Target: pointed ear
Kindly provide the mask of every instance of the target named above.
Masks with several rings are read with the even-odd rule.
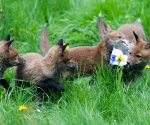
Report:
[[[9,34],[3,39],[6,41],[10,41],[10,34]]]
[[[60,39],[57,43],[56,45],[63,46],[63,39]]]
[[[138,36],[133,30],[133,33],[135,37],[136,41],[137,41],[139,37]]]
[[[140,43],[140,39],[137,34],[133,31],[133,33],[135,37],[136,38],[132,41],[137,44],[139,41]]]
[[[106,33],[110,32],[112,30],[108,24],[102,21],[102,18],[101,13],[98,17],[97,28],[98,26],[98,33],[100,38],[103,39]]]
[[[8,49],[14,40],[12,40],[6,43],[8,47]]]
[[[150,49],[150,42],[148,42],[144,45],[144,49]]]

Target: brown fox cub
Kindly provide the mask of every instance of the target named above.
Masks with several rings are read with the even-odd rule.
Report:
[[[69,52],[66,48],[68,44],[64,45],[63,44],[63,39],[60,39],[56,45],[50,48],[48,52],[44,57],[36,53],[28,53],[24,55],[23,56],[24,59],[26,59],[26,63],[23,65],[15,67],[15,78],[24,80],[27,82],[23,83],[28,86],[30,85],[30,81],[32,82],[31,85],[36,87],[39,88],[39,87],[44,90],[48,90],[47,89],[52,87],[57,89],[61,91],[64,91],[64,87],[59,83],[55,81],[55,76],[65,70],[70,70],[68,71],[75,70],[77,67],[77,63],[70,58],[69,56]],[[18,87],[20,84],[21,83],[17,83]]]
[[[146,42],[139,37],[138,36],[135,32],[133,32],[135,37],[135,40],[132,42],[131,43],[129,50],[128,60],[127,65],[124,70],[123,77],[124,80],[127,81],[135,80],[138,76],[140,76],[143,70],[149,61],[150,57],[150,42]]]
[[[2,78],[4,73],[8,66],[9,67],[15,66],[19,65],[24,64],[25,60],[21,57],[20,57],[16,48],[11,45],[13,41],[12,39],[10,42],[10,34],[8,34],[5,39],[3,39],[0,43],[0,78]],[[9,85],[5,79],[0,79],[0,85],[1,83],[4,87],[5,88],[7,89],[9,86]]]
[[[128,41],[132,42],[132,41],[134,38],[133,31],[141,38],[145,41],[146,41],[146,37],[145,33],[143,29],[143,25],[142,27],[140,19],[138,19],[134,22],[129,24],[125,24],[119,27],[117,30],[121,32],[125,35],[125,37]]]
[[[93,68],[97,62],[100,64],[102,60],[106,63],[105,64],[109,63],[109,52],[110,54],[113,48],[113,47],[117,41],[117,40],[125,38],[124,37],[124,36],[121,32],[114,30],[112,30],[109,26],[109,25],[102,21],[102,19],[100,15],[98,18],[98,26],[99,34],[101,38],[101,40],[97,45],[93,46],[82,46],[71,48],[69,49],[69,53],[70,57],[78,63],[78,70],[80,73],[87,74],[91,74],[93,69]],[[48,51],[48,47],[51,47],[46,43],[48,43],[48,39],[41,39],[40,43],[40,47],[43,54],[44,56]],[[48,36],[44,35],[46,36],[41,38],[45,38]],[[44,34],[44,30],[43,32],[42,36]],[[45,43],[47,44],[42,44]]]

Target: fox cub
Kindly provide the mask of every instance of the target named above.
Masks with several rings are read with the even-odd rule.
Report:
[[[6,90],[9,86],[8,82],[3,78],[2,78],[4,73],[8,66],[9,67],[16,66],[24,64],[25,62],[24,58],[23,58],[20,56],[19,55],[17,49],[14,47],[12,45],[13,40],[10,40],[10,34],[8,34],[0,43],[0,79],[1,77],[0,82],[0,84],[2,84]]]
[[[77,63],[69,57],[69,52],[66,48],[68,44],[63,45],[63,39],[60,39],[57,44],[50,48],[48,52],[44,57],[39,54],[35,53],[28,53],[24,55],[23,56],[24,59],[26,59],[26,63],[23,65],[15,67],[15,78],[20,79],[22,79],[26,81],[24,84],[28,86],[30,85],[30,80],[32,86],[36,86],[37,88],[41,88],[42,90],[46,90],[49,88],[54,88],[61,91],[64,91],[64,87],[59,83],[55,81],[56,79],[57,74],[60,74],[62,71],[67,70],[71,71],[76,69],[77,67]],[[19,87],[21,83],[18,82],[17,84]]]
[[[142,39],[134,32],[133,33],[135,37],[135,40],[132,42],[131,43],[129,50],[128,58],[127,62],[127,66],[126,64],[123,75],[123,79],[126,81],[134,81],[137,77],[141,75],[143,70],[149,61],[150,57],[150,42],[146,42]]]

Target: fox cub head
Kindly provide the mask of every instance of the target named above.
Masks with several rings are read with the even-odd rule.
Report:
[[[148,63],[150,56],[150,42],[146,42],[144,41],[140,38],[139,38],[137,34],[133,31],[134,37],[135,35],[135,40],[132,42],[131,43],[129,50],[128,59],[127,63],[128,67],[133,67],[138,66],[142,68],[144,68],[147,63]]]
[[[116,30],[112,30],[110,26],[106,23],[102,21],[102,19],[101,15],[99,15],[97,24],[99,36],[101,40],[105,41],[107,49],[109,53],[110,54],[111,54],[114,46],[117,42],[117,41],[121,39],[125,39],[125,38],[124,34],[119,31]]]
[[[18,55],[18,52],[16,48],[11,45],[13,41],[14,40],[10,40],[10,34],[8,34],[5,39],[3,39],[0,43],[0,61],[1,61],[0,63],[2,63],[6,65],[8,67],[20,65],[24,63],[25,61],[23,58]]]
[[[77,64],[74,60],[69,57],[69,51],[67,49],[68,44],[64,44],[63,41],[63,39],[60,39],[56,45],[50,48],[50,50],[52,54],[54,59],[53,60],[55,63],[56,61],[58,71],[61,72],[65,70],[73,71],[73,70],[77,69]]]

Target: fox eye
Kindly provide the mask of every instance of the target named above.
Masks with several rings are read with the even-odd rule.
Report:
[[[121,36],[116,36],[120,39],[123,37]]]
[[[68,61],[69,61],[73,58],[71,56],[69,59],[68,57]]]
[[[131,52],[129,52],[129,55],[131,55]]]
[[[17,54],[14,56],[17,57],[19,55]]]
[[[71,58],[67,59],[63,62],[65,63],[69,62],[71,59]]]
[[[136,56],[137,58],[141,58],[143,56],[137,55]]]

